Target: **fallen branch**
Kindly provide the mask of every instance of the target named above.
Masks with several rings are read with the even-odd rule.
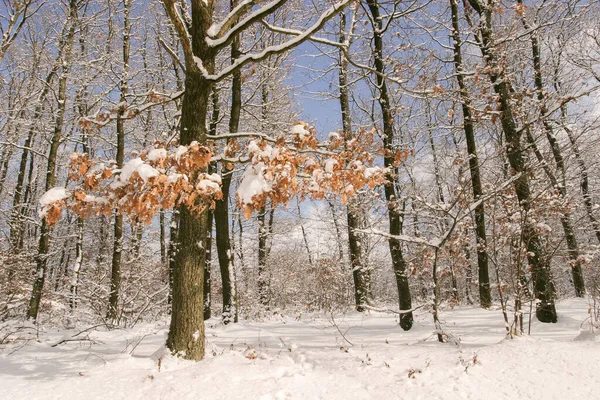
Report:
[[[425,306],[425,304],[412,308],[408,310],[396,310],[388,308],[374,307],[366,304],[362,304],[364,305],[359,306],[370,311],[389,313],[400,315],[407,314],[411,313]]]

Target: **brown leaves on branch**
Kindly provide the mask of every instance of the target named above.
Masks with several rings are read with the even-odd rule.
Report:
[[[321,144],[316,140],[316,132],[306,124],[299,122],[289,131],[292,135],[291,141],[282,136],[273,144],[263,139],[250,141],[246,149],[251,162],[247,167],[237,192],[237,201],[247,219],[254,211],[260,209],[269,201],[275,204],[288,203],[296,194],[303,198],[322,199],[328,192],[338,196],[345,202],[359,190],[366,186],[373,188],[384,183],[387,169],[374,165],[375,156],[383,156],[383,149],[376,143],[375,130],[356,132],[352,137],[336,133],[330,134],[328,142]],[[409,152],[399,152],[393,156],[398,164],[408,157]]]
[[[59,188],[52,189],[42,197],[40,215],[48,224],[53,225],[60,219],[63,209],[68,208],[78,215],[85,217],[101,214],[110,215],[115,209],[118,213],[133,216],[148,223],[158,211],[184,205],[194,213],[199,213],[222,197],[220,187],[221,181],[219,176],[215,174],[209,175],[204,172],[212,156],[210,149],[195,142],[188,146],[166,147],[158,142],[152,150],[143,153],[138,157],[130,160],[119,170],[114,162],[95,162],[90,160],[86,154],[75,153],[71,155],[69,179],[77,184],[69,191]]]
[[[229,170],[233,169],[233,160],[249,160],[237,193],[238,204],[248,219],[255,210],[262,208],[269,201],[274,204],[287,204],[293,197],[321,199],[328,193],[341,197],[343,203],[364,187],[374,188],[385,183],[390,171],[375,164],[376,158],[393,157],[397,165],[409,156],[410,152],[398,151],[392,154],[384,153],[373,130],[362,130],[350,135],[331,133],[328,141],[319,143],[314,129],[299,121],[286,133],[275,140],[259,135],[244,146],[237,140],[230,137],[222,155],[216,158],[226,163]],[[42,196],[40,216],[53,226],[60,218],[65,207],[83,217],[102,214],[109,215],[114,211],[149,222],[160,209],[169,209],[183,205],[197,215],[222,197],[220,176],[216,174],[208,175],[205,171],[212,158],[211,149],[196,142],[186,146],[170,147],[157,142],[152,149],[130,160],[120,170],[113,161],[103,162],[90,160],[86,154],[72,153],[69,175],[71,189],[55,188]]]

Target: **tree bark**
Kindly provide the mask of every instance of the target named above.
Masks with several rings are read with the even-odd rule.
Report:
[[[206,243],[207,211],[202,212],[199,216],[193,215],[184,205],[180,209],[180,217],[178,237],[178,247],[173,268],[173,288],[171,321],[166,345],[173,353],[190,360],[201,360],[204,356],[205,348],[204,337],[204,273],[206,252],[197,245]],[[192,12],[192,23],[190,30],[193,59],[186,57],[185,89],[183,97],[180,126],[180,144],[189,145],[193,140],[206,145],[206,125],[209,101],[212,92],[213,82],[204,78],[198,63],[210,74],[214,73],[216,55],[214,50],[208,46],[204,39],[212,23],[214,8],[213,1],[193,0],[191,4]],[[175,15],[169,15],[171,19],[179,18]]]
[[[124,8],[123,11],[124,21],[122,51],[123,71],[121,76],[119,85],[120,91],[120,103],[118,106],[118,111],[116,123],[117,139],[117,155],[116,160],[118,168],[122,168],[124,161],[125,132],[124,123],[124,113],[126,110],[126,97],[128,90],[130,47],[130,41],[131,29],[130,16],[131,0],[124,0],[123,4]],[[123,246],[123,216],[115,212],[113,247],[113,252],[111,266],[111,276],[109,297],[107,315],[107,319],[115,321],[118,317],[118,306],[120,293],[121,279],[121,269]]]
[[[61,73],[58,84],[57,99],[57,109],[53,133],[48,154],[45,189],[47,191],[54,187],[56,176],[56,167],[58,148],[61,142],[65,111],[67,90],[66,85],[70,67],[72,46],[74,41],[76,21],[78,17],[77,10],[78,6],[76,0],[71,0],[69,4],[69,16],[67,22],[70,26],[64,42],[64,49],[62,53]],[[34,321],[37,320],[42,293],[44,285],[47,268],[50,246],[50,237],[51,229],[44,218],[41,226],[38,253],[36,260],[36,275],[27,313],[27,318]]]
[[[555,305],[555,291],[551,275],[549,260],[544,250],[541,238],[528,215],[531,208],[531,193],[529,179],[529,172],[526,167],[521,142],[521,131],[517,126],[513,111],[511,93],[508,78],[498,60],[495,48],[494,35],[492,28],[492,7],[488,1],[476,0],[469,0],[470,4],[480,16],[478,35],[478,43],[488,70],[488,74],[494,90],[497,95],[501,111],[501,125],[505,140],[507,158],[511,168],[518,177],[515,181],[514,185],[522,217],[522,238],[527,250],[527,258],[532,270],[532,274],[535,298],[539,300],[536,304],[536,316],[540,322],[549,323],[557,322],[557,317]]]
[[[222,290],[223,312],[222,317],[225,324],[232,322],[237,322],[238,314],[236,304],[235,281],[232,246],[231,247],[229,232],[229,193],[231,184],[233,165],[226,163],[222,163],[221,167],[222,187],[223,199],[216,201],[215,216],[215,220],[217,247],[222,284]],[[238,132],[241,112],[241,93],[242,83],[241,70],[236,70],[232,76],[232,93],[229,127],[229,132],[234,133]],[[231,63],[234,63],[236,59],[240,57],[240,39],[237,35],[233,40],[231,46]],[[235,8],[238,4],[238,0],[231,0],[231,9]]]
[[[477,202],[483,194],[480,171],[475,139],[475,134],[474,123],[471,108],[471,100],[468,94],[465,81],[461,47],[461,42],[458,15],[458,0],[450,0],[453,27],[452,34],[454,45],[454,60],[456,75],[459,87],[463,117],[463,127],[467,144],[467,151],[469,155],[469,167],[474,201]],[[474,215],[478,269],[478,279],[480,306],[483,308],[489,308],[492,303],[491,292],[489,278],[489,265],[488,260],[485,215],[485,207],[483,201],[474,209]]]
[[[364,228],[363,217],[363,211],[357,198],[353,198],[348,201],[346,212],[347,216],[348,242],[350,265],[353,278],[356,310],[362,312],[366,310],[364,306],[368,304],[369,285],[368,282],[368,273],[365,265],[363,245],[363,236],[355,230]],[[348,75],[348,61],[344,53],[340,50],[338,71],[340,107],[342,118],[342,128],[345,139],[349,140],[354,137],[352,130],[352,123],[349,96]],[[346,33],[346,16],[343,11],[340,15],[340,28],[339,43],[342,44],[349,40]]]
[[[570,212],[566,211],[560,216],[561,222],[565,236],[575,292],[577,297],[585,297],[585,285],[580,257],[579,247],[572,221]],[[544,118],[543,123],[544,132],[551,149],[560,181],[554,179],[553,185],[558,192],[561,200],[566,201],[568,197],[567,188],[567,175],[564,160],[560,146],[555,136],[553,128],[548,121]],[[541,59],[541,51],[537,31],[533,30],[530,35],[535,78],[535,86],[537,93],[537,98],[540,104],[540,114],[543,119],[548,111],[544,91],[544,86]],[[531,28],[524,15],[521,18],[524,27],[527,31]],[[517,1],[522,4],[521,0]]]
[[[396,236],[400,234],[402,224],[395,184],[394,172],[398,171],[394,164],[394,141],[393,119],[390,100],[385,75],[385,67],[383,53],[383,29],[378,0],[368,0],[367,4],[373,21],[373,54],[375,69],[377,73],[376,82],[379,93],[378,102],[381,110],[383,123],[383,143],[386,154],[384,158],[384,166],[390,170],[386,177],[389,183],[385,187],[385,195],[388,206],[389,234]],[[410,310],[412,306],[412,301],[408,279],[406,262],[403,255],[401,242],[397,239],[389,238],[389,245],[399,298],[399,306],[401,310]],[[411,311],[400,315],[400,326],[405,330],[411,329],[413,322],[413,315]]]

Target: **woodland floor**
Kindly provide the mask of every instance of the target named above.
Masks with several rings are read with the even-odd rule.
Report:
[[[57,343],[83,330],[63,331],[49,329],[39,334],[39,339],[0,345],[0,399],[132,399],[379,399],[593,399],[600,398],[600,335],[591,333],[587,319],[588,303],[580,300],[566,300],[558,304],[559,322],[555,324],[532,323],[531,335],[512,340],[505,339],[503,318],[499,311],[486,311],[471,307],[459,307],[442,313],[443,329],[460,340],[459,344],[437,343],[430,314],[422,309],[416,311],[415,326],[410,332],[402,332],[393,315],[377,313],[362,315],[356,312],[334,315],[310,314],[300,317],[274,318],[266,322],[243,321],[239,324],[223,326],[215,319],[207,321],[207,358],[198,364],[165,355],[158,364],[157,354],[161,354],[167,327],[166,323],[140,324],[129,330],[92,330],[79,336],[91,340]]]

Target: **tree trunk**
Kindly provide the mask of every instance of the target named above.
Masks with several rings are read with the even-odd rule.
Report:
[[[22,203],[24,191],[24,184],[30,150],[32,148],[38,122],[42,115],[44,108],[44,104],[51,88],[52,82],[58,71],[64,56],[65,56],[66,44],[69,34],[67,30],[69,24],[65,24],[59,45],[59,53],[52,68],[46,77],[43,88],[37,99],[37,102],[31,119],[32,125],[29,130],[27,137],[24,143],[17,178],[17,182],[14,191],[12,213],[11,211],[10,224],[9,242],[12,255],[17,255],[22,246],[24,229],[22,221],[23,208]],[[8,280],[11,280],[14,272],[13,268],[9,266],[8,276]],[[30,167],[30,175],[32,170]]]
[[[212,314],[211,305],[212,307],[212,279],[211,275],[212,265],[212,251],[213,233],[212,235],[214,216],[214,209],[208,209],[207,226],[205,249],[204,288],[204,320],[211,318]],[[211,98],[212,102],[212,113],[209,125],[209,134],[213,136],[217,136],[217,130],[220,112],[219,95],[219,89],[215,84],[212,90],[212,94]],[[212,163],[208,168],[209,173],[216,173],[216,165]]]
[[[57,109],[53,135],[51,140],[46,171],[46,177],[45,190],[47,191],[54,187],[56,176],[56,167],[58,148],[61,141],[66,105],[66,98],[67,92],[66,87],[70,64],[71,52],[75,34],[75,29],[77,18],[77,1],[71,0],[69,6],[69,15],[68,22],[70,25],[67,35],[63,43],[64,47],[62,54],[61,72],[57,94]],[[34,321],[37,321],[42,292],[44,286],[50,247],[50,237],[51,229],[44,218],[41,225],[38,253],[36,260],[36,275],[27,313],[27,318]]]
[[[566,211],[560,217],[566,241],[575,291],[577,297],[585,297],[585,285],[580,257],[579,247],[571,218],[570,212]],[[561,199],[565,201],[568,197],[566,185],[567,181],[566,169],[560,146],[556,138],[552,127],[547,120],[543,120],[544,131],[552,152],[557,171],[560,177],[560,182],[555,178],[553,185],[557,190]],[[541,62],[541,51],[537,31],[532,31],[530,35],[535,78],[535,85],[540,106],[540,115],[543,119],[548,111],[546,103]],[[531,29],[524,15],[521,18],[523,25],[526,30]],[[522,0],[518,1],[522,4]]]
[[[203,289],[204,313],[204,320],[210,319],[212,315],[211,307],[212,303],[211,291],[212,287],[211,268],[212,270],[212,239],[213,219],[214,217],[213,210],[208,210],[207,213],[206,235],[204,247],[205,251],[205,261],[204,268]],[[209,168],[209,173],[213,172],[210,166]]]
[[[505,140],[508,161],[514,173],[518,175],[514,185],[522,216],[522,238],[527,250],[528,261],[531,266],[535,298],[540,301],[536,303],[536,316],[540,322],[548,323],[558,321],[555,306],[555,292],[551,274],[549,260],[544,250],[540,236],[528,215],[532,205],[529,178],[529,172],[526,168],[521,142],[521,131],[517,127],[512,107],[511,91],[508,80],[497,58],[492,28],[492,7],[487,3],[483,3],[479,0],[468,0],[480,16],[479,35],[478,42],[485,62],[488,68],[488,73],[494,90],[497,95],[501,110],[501,125]]]
[[[116,123],[117,137],[117,153],[116,162],[119,169],[123,167],[124,159],[125,134],[124,123],[124,114],[126,110],[126,96],[128,92],[128,82],[130,50],[130,39],[131,31],[130,16],[131,0],[124,0],[123,4],[124,8],[123,10],[124,20],[122,53],[123,59],[123,70],[120,80],[120,103],[118,106],[118,111]],[[111,269],[111,279],[107,315],[107,319],[115,321],[118,317],[118,308],[121,277],[121,270],[123,246],[123,216],[115,212],[113,250]]]
[[[78,217],[77,222],[77,231],[76,254],[76,258],[72,273],[70,285],[70,309],[73,310],[75,309],[77,302],[78,286],[80,273],[83,261],[83,241],[84,225],[84,221],[82,217]]]
[[[175,259],[177,252],[178,246],[179,216],[179,211],[175,208],[173,212],[170,225],[169,239],[168,256],[168,279],[169,287],[168,304],[172,304],[173,288],[173,272],[175,268]]]
[[[222,317],[225,324],[232,322],[237,322],[238,315],[236,304],[235,282],[233,258],[233,254],[230,241],[229,230],[229,194],[231,183],[233,165],[224,162],[221,166],[222,187],[223,199],[216,201],[215,216],[215,220],[217,247],[222,283],[223,312]],[[234,133],[238,132],[241,112],[241,88],[242,82],[241,71],[238,70],[232,74],[232,94],[229,127],[229,132]],[[235,37],[231,45],[231,62],[234,63],[236,59],[240,57],[240,46],[239,37]],[[238,0],[231,0],[231,9],[235,8],[238,4]]]
[[[473,117],[471,111],[471,101],[466,88],[462,58],[461,47],[461,42],[458,18],[458,4],[457,0],[450,0],[453,27],[452,34],[454,45],[454,61],[456,73],[460,94],[463,117],[463,124],[467,145],[467,149],[469,156],[469,168],[471,176],[471,183],[474,201],[477,202],[483,194],[479,164],[475,140],[475,133]],[[485,216],[485,212],[484,203],[482,202],[474,209],[474,215],[475,229],[477,245],[478,279],[480,306],[483,308],[489,308],[492,303],[491,292],[489,280],[489,273]]]
[[[205,350],[204,317],[204,300],[203,287],[206,250],[199,248],[198,243],[204,245],[206,241],[207,213],[206,209],[200,216],[192,215],[183,205],[180,209],[180,219],[178,237],[178,247],[173,268],[173,287],[171,320],[166,346],[174,353],[191,360],[202,360]],[[206,145],[206,126],[208,105],[212,90],[213,82],[205,79],[198,67],[199,61],[208,73],[214,73],[215,61],[215,51],[207,45],[203,39],[212,23],[213,11],[213,2],[196,0],[191,2],[192,12],[192,22],[191,31],[193,60],[186,56],[186,71],[185,88],[182,104],[180,127],[180,144],[189,145],[193,140]]]
[[[363,236],[355,231],[364,227],[363,218],[363,211],[357,198],[353,198],[348,201],[347,210],[347,219],[349,252],[350,264],[354,283],[355,305],[357,311],[361,312],[365,311],[365,306],[368,302],[368,296],[369,292],[368,283],[368,273],[365,265],[363,245]],[[345,139],[349,140],[354,137],[352,130],[352,123],[349,97],[348,76],[348,61],[341,50],[339,53],[339,69],[338,67],[340,109],[342,117],[342,128]],[[346,33],[346,16],[344,12],[340,12],[340,28],[339,43],[344,44],[348,39]]]
[[[589,189],[589,178],[588,169],[577,144],[575,136],[572,131],[565,122],[562,126],[569,138],[578,165],[580,176],[580,187],[583,198],[586,211],[596,237],[600,244],[600,223],[594,215],[593,212],[593,206],[592,195]],[[562,119],[566,121],[566,114],[567,116],[566,106],[561,109]]]
[[[267,247],[268,229],[265,222],[266,213],[266,209],[264,206],[259,212],[257,217],[258,223],[258,284],[259,300],[262,306],[268,309],[269,304],[268,287],[268,282],[266,274],[267,256]]]
[[[430,107],[431,109],[430,99],[426,97],[425,99],[426,103],[425,110],[427,121],[427,127],[428,137],[431,149],[434,171],[434,178],[438,194],[438,200],[441,204],[445,204],[445,198],[442,183],[441,171],[437,155],[433,133],[433,129]],[[458,303],[459,299],[459,296],[456,277],[455,278],[454,268],[450,260],[449,269],[451,278],[452,292],[452,297],[454,301]],[[445,232],[449,227],[446,215],[442,217],[442,231]]]
[[[164,210],[161,209],[159,213],[160,237],[160,245],[161,267],[168,265],[167,252],[166,239],[165,214]]]
[[[383,54],[383,29],[378,0],[368,0],[367,4],[372,17],[373,27],[373,53],[375,69],[377,73],[376,82],[379,92],[378,100],[382,115],[383,125],[383,143],[386,154],[384,158],[384,166],[391,171],[386,177],[389,183],[385,187],[385,195],[388,206],[389,232],[392,236],[400,235],[402,224],[395,184],[394,172],[398,171],[394,164],[394,158],[395,150],[393,141],[394,137],[392,111],[385,76],[385,68]],[[399,298],[399,309],[409,311],[412,307],[412,300],[408,280],[406,263],[403,256],[401,243],[398,239],[390,238],[389,245]],[[405,330],[409,330],[413,323],[413,312],[407,312],[400,315],[400,326]]]

